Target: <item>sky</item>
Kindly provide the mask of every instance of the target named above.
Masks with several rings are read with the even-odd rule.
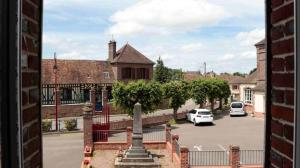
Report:
[[[44,0],[43,37],[43,58],[52,58],[55,51],[58,59],[104,60],[108,59],[108,44],[109,40],[114,39],[117,43],[117,49],[128,43],[149,58],[155,62],[160,56],[167,67],[181,69],[185,71],[203,71],[203,63],[206,62],[207,66],[207,71],[214,71],[218,73],[225,72],[240,72],[247,73],[251,70],[256,67],[256,51],[254,44],[263,39],[265,33],[264,26],[264,0],[147,0]]]

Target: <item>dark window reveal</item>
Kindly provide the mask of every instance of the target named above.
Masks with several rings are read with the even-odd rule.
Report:
[[[122,79],[131,79],[132,78],[131,75],[132,69],[130,68],[122,68]]]

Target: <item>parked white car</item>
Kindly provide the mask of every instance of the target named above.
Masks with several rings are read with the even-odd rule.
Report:
[[[213,115],[210,110],[204,109],[194,109],[190,111],[187,114],[187,120],[194,123],[194,125],[196,125],[200,123],[213,123]]]
[[[244,109],[244,103],[242,102],[232,102],[230,106],[230,116],[239,115],[246,115],[246,113]]]

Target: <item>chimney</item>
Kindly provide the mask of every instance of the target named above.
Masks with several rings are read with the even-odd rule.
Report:
[[[109,48],[108,54],[109,56],[108,60],[111,61],[115,58],[116,54],[116,41],[112,40],[110,40],[108,44]]]

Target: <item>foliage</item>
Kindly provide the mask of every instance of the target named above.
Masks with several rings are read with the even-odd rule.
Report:
[[[118,107],[122,109],[128,114],[131,116],[133,115],[133,111],[134,105],[138,102],[142,105],[142,109],[143,113],[147,114],[154,111],[155,107],[160,103],[161,103],[163,97],[163,93],[161,87],[161,85],[157,82],[152,81],[150,82],[145,83],[145,81],[141,80],[137,81],[133,81],[127,84],[121,83],[123,82],[118,82],[113,85],[112,93],[113,97],[113,103],[115,107]]]
[[[235,72],[234,71],[233,76],[237,76],[244,77],[247,75],[245,73]]]
[[[258,69],[256,68],[252,69],[249,73],[249,75],[253,73]]]
[[[205,79],[204,78],[200,78],[200,79],[195,80],[191,82],[190,86],[190,90],[191,98],[193,98],[195,102],[195,103],[200,105],[200,107],[203,107],[203,105],[206,101],[207,95],[207,89],[208,89],[206,85]]]
[[[177,124],[176,120],[174,119],[172,119],[168,121],[167,125],[171,126]]]
[[[67,120],[64,120],[65,128],[69,131],[73,130],[77,127],[77,123],[76,119],[71,119]]]
[[[42,119],[42,130],[45,132],[49,132],[51,130],[52,122],[52,121],[48,119],[44,119],[43,121]]]
[[[169,70],[164,64],[162,59],[159,56],[159,59],[157,61],[154,72],[154,80],[160,83],[165,83],[171,80],[171,78]]]
[[[175,121],[177,118],[177,111],[186,101],[189,97],[189,92],[188,83],[183,81],[172,81],[163,85],[164,96],[165,98],[169,98],[169,105],[172,109],[173,107],[174,116]]]
[[[184,76],[183,77],[183,73],[181,69],[169,69],[169,73],[171,80],[183,80]]]

